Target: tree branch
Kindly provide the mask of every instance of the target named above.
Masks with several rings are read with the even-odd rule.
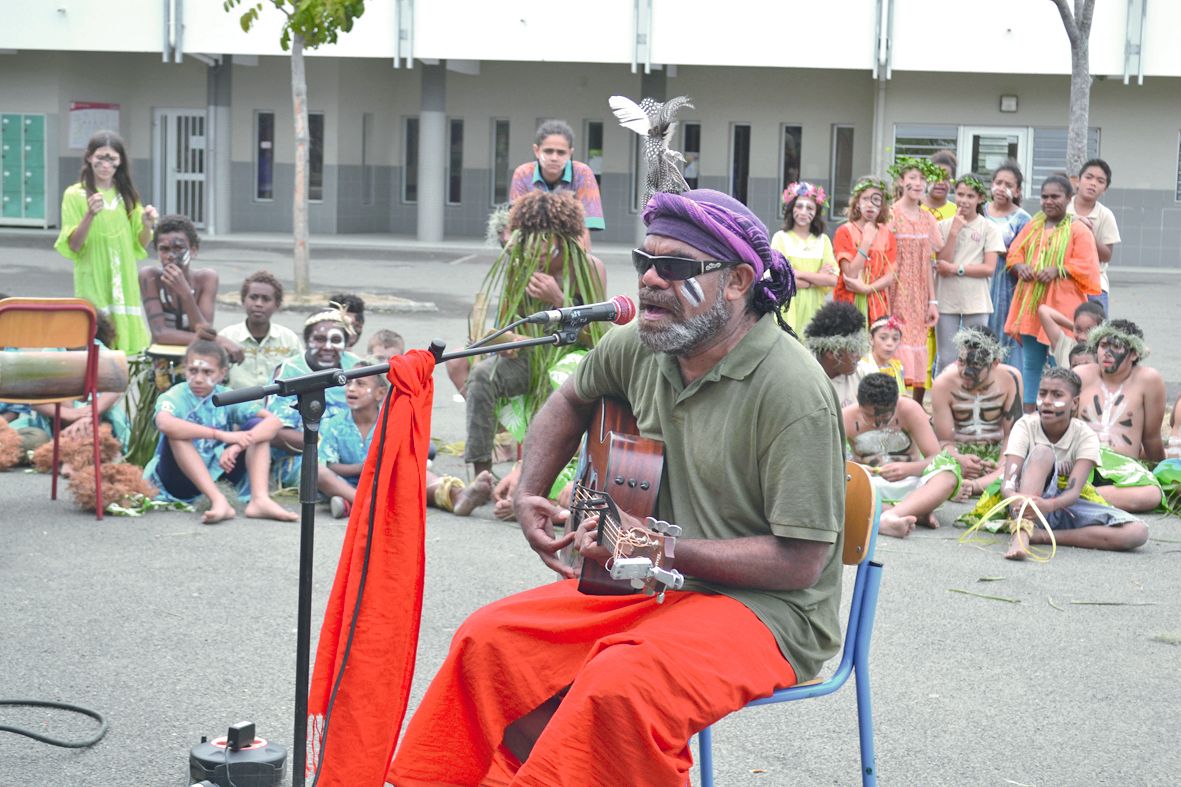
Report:
[[[1092,23],[1095,0],[1076,0],[1076,9],[1075,20],[1081,36],[1088,39]],[[1081,11],[1078,7],[1081,2]]]
[[[1068,38],[1073,48],[1080,39],[1079,29],[1076,23],[1075,17],[1066,1],[1068,0],[1051,0],[1057,8],[1063,23]],[[1087,2],[1093,2],[1093,0],[1085,0]],[[1079,2],[1084,0],[1075,0]]]

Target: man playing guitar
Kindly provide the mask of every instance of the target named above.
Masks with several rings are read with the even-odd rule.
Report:
[[[692,734],[756,698],[814,676],[838,647],[845,475],[841,410],[829,380],[809,352],[783,328],[782,317],[795,286],[787,261],[770,247],[766,229],[744,205],[719,192],[656,193],[644,211],[648,237],[633,255],[639,277],[640,319],[609,332],[536,416],[527,439],[515,511],[528,543],[564,579],[491,604],[474,613],[457,631],[446,659],[410,723],[387,777],[394,785],[684,785],[692,762],[688,744]],[[558,556],[571,542],[585,560],[605,564],[613,554],[598,543],[598,516],[587,516],[573,533],[554,535],[569,517],[543,496],[578,444],[602,396],[629,402],[641,436],[663,442],[665,459],[655,515],[681,529],[671,564],[686,580],[659,603],[650,594],[590,595],[579,592],[573,569]],[[643,528],[644,522],[621,510],[622,527]]]

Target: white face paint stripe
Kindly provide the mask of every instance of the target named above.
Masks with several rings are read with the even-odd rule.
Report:
[[[700,306],[704,300],[704,294],[699,284],[694,277],[683,281],[682,291],[689,302],[694,306]]]

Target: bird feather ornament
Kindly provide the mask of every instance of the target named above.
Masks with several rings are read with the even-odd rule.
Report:
[[[638,104],[625,96],[612,96],[609,100],[609,105],[622,126],[645,138],[644,146],[647,174],[644,199],[645,205],[655,192],[681,193],[690,189],[681,172],[685,159],[679,151],[668,148],[678,126],[674,116],[682,108],[695,108],[688,97],[679,96],[662,103],[650,98],[644,98]]]

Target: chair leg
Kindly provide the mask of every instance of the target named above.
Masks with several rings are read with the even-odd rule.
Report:
[[[698,733],[699,767],[702,787],[714,787],[712,745],[712,726],[707,726]]]
[[[855,654],[855,681],[858,712],[858,723],[863,787],[877,787],[876,757],[873,733],[872,700],[870,684],[869,651],[877,600],[881,579],[881,565],[872,561],[866,565],[867,577],[863,606],[864,612],[859,626],[857,648]]]
[[[51,500],[57,500],[57,488],[59,468],[59,437],[61,429],[60,420],[60,410],[61,406],[58,402],[55,406],[54,416],[52,421],[53,443],[53,449],[51,471]]]
[[[92,442],[95,473],[96,509],[96,519],[101,521],[104,516],[104,507],[101,469],[99,419],[97,393],[91,392]]]

